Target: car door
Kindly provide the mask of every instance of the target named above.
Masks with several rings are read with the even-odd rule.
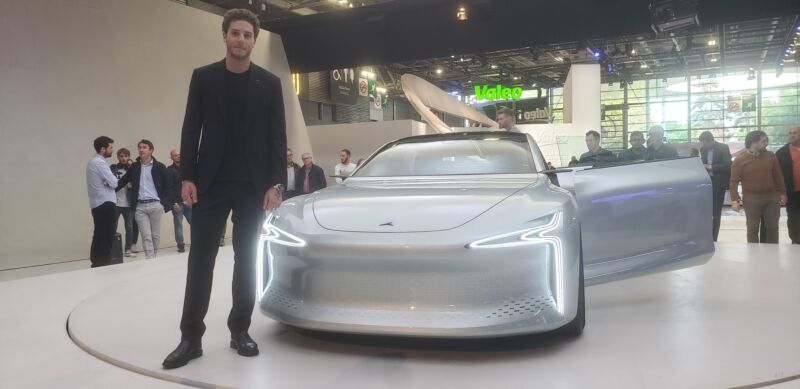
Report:
[[[669,160],[653,161],[580,170],[568,173],[571,177],[559,177],[561,181],[570,182],[578,205],[581,230],[585,280],[587,285],[702,264],[709,260],[714,251],[712,232],[712,191],[710,179],[699,158],[681,158]]]

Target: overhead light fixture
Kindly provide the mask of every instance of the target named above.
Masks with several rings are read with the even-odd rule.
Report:
[[[718,59],[716,58],[712,58],[711,57],[710,62],[714,63],[718,61]]]
[[[518,80],[521,78],[518,76],[514,76],[513,78],[514,80]]]
[[[348,6],[349,8],[353,8],[354,7],[353,3],[349,3]]]
[[[713,40],[709,40],[708,42],[708,46],[714,46],[716,45],[716,41],[712,39]]]
[[[435,70],[436,74],[442,74],[443,70],[440,68],[438,68]]]
[[[640,65],[640,69],[644,69],[648,68],[648,65],[644,62],[643,61]]]
[[[538,84],[535,83],[531,84],[531,87],[536,87],[537,85]]]
[[[497,67],[497,65],[493,64],[491,65],[490,66],[491,69],[496,69]]]
[[[456,16],[457,20],[462,21],[467,21],[468,19],[468,15],[466,7],[464,5],[460,5],[456,14]]]
[[[348,0],[339,0],[339,4],[344,5],[348,3]]]
[[[697,13],[697,0],[655,0],[650,5],[651,27],[655,33],[662,33],[694,27],[700,25]]]
[[[554,58],[557,62],[562,62],[565,60],[562,57],[558,56]]]

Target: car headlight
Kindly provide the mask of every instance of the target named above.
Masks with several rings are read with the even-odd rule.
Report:
[[[292,247],[305,247],[306,243],[304,240],[290,233],[289,233],[274,225],[276,218],[271,212],[267,217],[263,225],[263,229],[261,237],[262,241],[270,242],[276,244]]]
[[[537,226],[529,228],[481,239],[473,242],[466,245],[467,248],[500,248],[522,246],[551,242],[558,237],[549,236],[548,233],[559,228],[562,220],[562,212],[555,212],[555,213],[541,217],[532,221]]]

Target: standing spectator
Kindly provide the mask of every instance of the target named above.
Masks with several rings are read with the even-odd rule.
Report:
[[[585,140],[588,150],[588,151],[580,156],[579,163],[595,163],[612,162],[616,161],[614,154],[610,151],[600,147],[600,133],[590,129],[585,136]]]
[[[641,161],[646,159],[647,155],[647,149],[644,145],[644,137],[641,131],[634,131],[630,133],[629,140],[631,147],[625,150],[619,154],[618,159],[620,161]]]
[[[173,162],[168,168],[171,180],[170,188],[172,188],[173,198],[172,211],[173,217],[174,231],[178,252],[181,253],[185,252],[185,245],[183,231],[183,218],[185,217],[190,227],[192,220],[192,207],[182,200],[180,193],[176,188],[180,188],[181,168],[181,162],[179,150],[172,149],[170,153],[170,157]]]
[[[297,172],[301,167],[293,161],[293,152],[291,148],[287,148],[287,184],[285,190],[283,194],[283,200],[288,199],[296,195],[296,186],[295,177]]]
[[[142,235],[143,245],[146,260],[156,257],[160,242],[160,236],[161,218],[165,212],[171,210],[173,199],[171,184],[171,178],[164,164],[155,160],[152,155],[154,148],[152,141],[143,139],[137,143],[139,159],[133,163],[130,169],[119,182],[117,190],[130,183],[132,192],[131,200],[132,204],[136,204],[135,218]]]
[[[700,152],[701,160],[711,179],[712,189],[713,229],[712,227],[713,241],[717,242],[720,227],[722,206],[723,206],[725,192],[730,181],[731,171],[731,155],[728,145],[722,143],[716,142],[712,133],[707,130],[700,134],[699,139],[702,145]]]
[[[518,129],[515,125],[515,115],[514,110],[508,107],[500,107],[497,111],[496,121],[498,124],[500,129],[510,132],[514,132],[521,133],[522,131]]]
[[[759,243],[759,224],[763,222],[766,228],[766,243],[778,243],[778,222],[780,211],[780,206],[786,203],[786,188],[779,164],[775,154],[765,149],[768,143],[768,137],[763,131],[757,130],[747,134],[745,140],[747,151],[736,158],[733,163],[731,169],[730,189],[732,209],[737,212],[740,210],[738,184],[742,182],[747,231],[747,242],[752,243]]]
[[[94,224],[94,229],[90,253],[91,268],[109,265],[111,260],[113,240],[116,228],[115,224],[116,218],[116,195],[114,189],[117,185],[118,181],[105,160],[113,155],[113,140],[105,136],[100,136],[94,140],[93,144],[96,154],[88,163],[86,169],[86,180],[89,202]]]
[[[794,126],[788,130],[788,143],[779,149],[776,153],[782,172],[787,193],[786,211],[787,213],[787,224],[789,236],[793,244],[800,244],[800,126]]]
[[[245,9],[231,9],[225,13],[222,23],[222,36],[226,46],[226,54],[223,60],[194,70],[191,80],[181,138],[182,172],[182,199],[193,205],[193,216],[183,312],[180,325],[181,339],[179,344],[164,360],[162,366],[166,369],[177,368],[202,355],[201,340],[206,328],[204,321],[209,305],[215,260],[219,249],[218,241],[228,216],[232,211],[234,263],[232,289],[233,304],[227,322],[231,337],[230,345],[239,355],[251,357],[259,354],[258,346],[248,333],[256,295],[256,247],[266,211],[272,211],[280,205],[287,169],[285,153],[287,146],[283,95],[280,78],[251,62],[251,53],[260,29],[258,16]]]
[[[317,165],[313,164],[313,156],[309,153],[303,153],[301,157],[303,163],[303,167],[297,171],[295,181],[299,188],[298,190],[299,194],[307,194],[326,187],[327,185],[323,169]]]
[[[344,179],[337,177],[340,176],[345,176],[349,177],[354,172],[358,165],[350,162],[351,152],[347,149],[342,149],[340,152],[340,163],[334,166],[334,175],[337,176],[336,180],[337,183],[341,183]]]
[[[678,154],[676,150],[670,146],[664,143],[664,128],[660,126],[656,125],[651,127],[648,132],[647,160],[653,160],[677,158]]]
[[[116,226],[120,215],[122,215],[125,232],[125,237],[124,254],[126,258],[132,256],[131,249],[133,242],[133,237],[136,232],[134,229],[134,217],[135,209],[130,201],[131,197],[130,183],[116,192],[116,213],[115,224]],[[111,171],[119,181],[124,176],[130,168],[132,164],[130,152],[127,148],[122,148],[117,151],[118,163],[111,165]]]

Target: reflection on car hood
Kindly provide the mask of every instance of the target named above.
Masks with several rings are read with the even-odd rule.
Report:
[[[318,223],[325,229],[354,232],[416,232],[437,231],[455,228],[466,223],[521,189],[537,181],[537,174],[517,175],[421,177],[383,178],[352,178],[339,185],[321,191],[315,194],[313,202],[313,212]]]

